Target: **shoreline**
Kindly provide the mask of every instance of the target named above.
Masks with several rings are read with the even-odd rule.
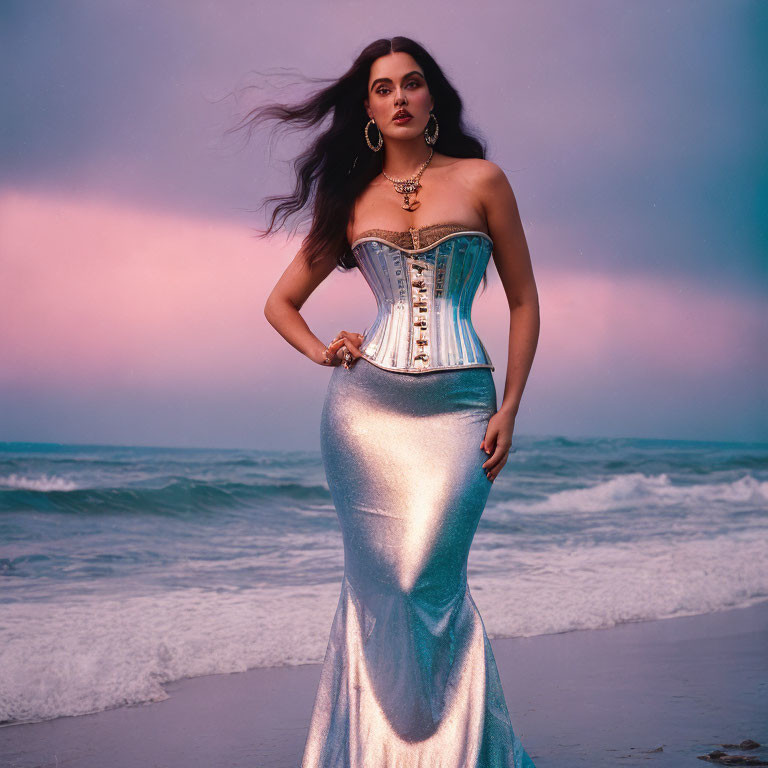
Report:
[[[747,754],[768,758],[768,600],[751,606],[689,616],[631,622],[600,629],[579,630],[531,637],[493,638],[491,642],[515,731],[539,768],[599,767],[653,760],[652,765],[673,768],[702,765],[696,758],[723,744],[752,739],[763,746]],[[292,666],[275,666],[182,679],[162,685],[169,697],[162,701],[122,706],[91,714],[4,725],[0,730],[0,767],[37,768],[65,763],[72,768],[132,768],[139,766],[222,768],[228,767],[283,768],[299,766],[321,667],[320,663]]]

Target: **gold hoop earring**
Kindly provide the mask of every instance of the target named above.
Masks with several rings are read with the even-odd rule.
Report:
[[[375,152],[379,151],[383,145],[383,136],[379,128],[379,140],[377,145],[373,146],[369,138],[368,131],[370,125],[373,124],[375,125],[375,121],[371,118],[365,127],[364,132],[366,141],[370,149]]]
[[[436,143],[438,136],[439,132],[439,128],[437,120],[434,114],[430,110],[430,117],[434,119],[435,123],[435,128],[434,133],[430,136],[428,132],[429,118],[424,133],[425,137],[425,141],[428,145],[432,146]]]

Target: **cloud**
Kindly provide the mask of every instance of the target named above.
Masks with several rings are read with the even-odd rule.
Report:
[[[251,229],[228,222],[111,204],[95,200],[5,190],[0,197],[0,328],[0,386],[8,393],[26,388],[49,393],[95,393],[129,409],[132,396],[191,396],[214,399],[254,397],[251,408],[290,413],[294,403],[317,398],[323,370],[288,345],[264,319],[263,306],[269,292],[300,245],[299,239],[256,240]],[[692,421],[706,406],[694,391],[716,398],[721,391],[743,392],[745,380],[765,379],[765,363],[757,353],[766,346],[766,325],[759,302],[739,294],[716,291],[691,279],[675,282],[651,275],[541,266],[534,260],[542,311],[542,333],[526,404],[550,414],[577,401],[585,417],[590,414],[598,434],[602,418],[615,420],[636,405],[687,414]],[[319,339],[330,339],[339,330],[363,330],[375,314],[375,301],[357,270],[334,273],[312,296],[301,312]],[[477,298],[473,320],[495,363],[497,381],[504,382],[508,327],[505,295],[493,267],[488,290]],[[750,413],[760,406],[748,386],[746,397],[736,397],[729,407]],[[549,233],[554,247],[558,234]]]

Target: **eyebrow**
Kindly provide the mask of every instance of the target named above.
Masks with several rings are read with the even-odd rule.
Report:
[[[382,82],[386,82],[390,83],[393,81],[389,78],[377,78],[372,84],[370,90],[372,90],[378,84]],[[423,78],[423,74],[419,70],[415,70],[408,73],[402,77],[402,81],[413,75],[417,75]]]

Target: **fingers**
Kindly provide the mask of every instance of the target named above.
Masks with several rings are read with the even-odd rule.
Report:
[[[490,457],[481,465],[489,480],[494,481],[507,461],[509,450],[511,446],[511,441],[503,437],[499,437],[496,430],[490,428],[481,444],[481,449],[485,451]]]
[[[491,470],[495,468],[498,463],[502,460],[502,458],[508,454],[511,444],[501,440],[499,440],[492,454],[482,465],[484,470]]]
[[[488,433],[482,442],[481,440],[480,448],[490,455],[494,451],[495,447],[495,435],[491,437],[491,433]]]
[[[492,481],[496,478],[506,463],[508,458],[509,448],[505,449],[501,446],[497,446],[497,448],[489,459],[482,465],[488,479]]]
[[[362,354],[359,349],[358,345],[348,339],[344,341],[344,346],[352,353],[353,357],[358,358],[362,356]]]
[[[356,345],[354,345],[349,339],[341,339],[335,342],[334,342],[328,347],[330,355],[335,356],[343,360],[347,350],[355,358],[360,358],[362,354]]]
[[[486,471],[487,478],[492,482],[494,481],[506,463],[508,458],[508,452],[504,452],[502,455],[500,460],[497,465],[491,468]]]
[[[338,350],[344,346],[345,339],[338,339],[330,343],[327,348],[331,356],[335,355]]]
[[[329,343],[324,352],[325,356],[325,364],[333,366],[337,365],[337,360],[339,359],[337,355],[340,345],[335,339],[334,341]]]
[[[364,338],[363,334],[349,332],[345,331],[341,331],[334,341],[328,345],[329,354],[343,360],[346,353],[341,349],[346,348],[355,360],[356,359],[363,356],[359,348]]]
[[[489,424],[484,438],[480,446],[487,454],[491,455],[495,451],[498,434],[498,430],[493,424]]]
[[[358,358],[360,355],[359,348],[362,344],[364,337],[362,334],[354,332],[341,331],[339,335],[340,339],[348,349],[355,351]]]

